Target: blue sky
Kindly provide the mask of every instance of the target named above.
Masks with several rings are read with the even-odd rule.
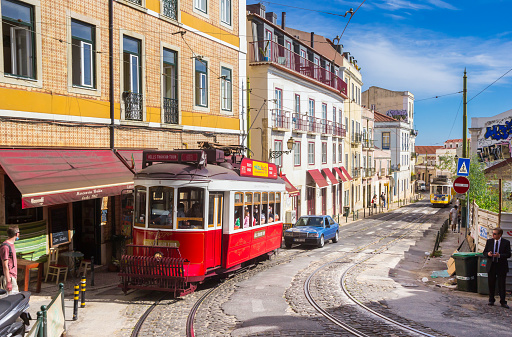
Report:
[[[447,139],[462,138],[462,94],[453,94],[462,91],[463,68],[467,68],[468,82],[468,101],[482,90],[512,68],[512,27],[509,22],[512,11],[512,1],[506,0],[489,1],[473,0],[444,1],[440,0],[367,0],[353,17],[340,41],[344,46],[344,51],[349,51],[358,61],[364,81],[363,91],[373,85],[396,91],[411,91],[415,96],[415,128],[420,130],[415,145],[441,145]],[[315,32],[331,39],[341,34],[348,18],[281,6],[280,4],[343,14],[351,8],[356,9],[363,1],[319,0],[315,1],[295,0],[273,0],[272,3],[264,2],[267,10],[277,12],[279,24],[282,10],[287,12],[286,23],[288,27]],[[488,117],[512,109],[512,72],[511,72],[468,103],[468,127],[471,127],[471,117]],[[430,97],[448,95],[434,100]]]

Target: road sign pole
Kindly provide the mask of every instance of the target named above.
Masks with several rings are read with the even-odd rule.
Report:
[[[467,158],[468,154],[467,143],[467,79],[466,70],[465,68],[463,79],[463,146],[462,151],[463,149],[462,157]],[[462,207],[461,212],[462,220],[461,218],[461,222],[465,227],[467,231],[467,220],[466,213],[467,203],[465,199],[460,203]]]

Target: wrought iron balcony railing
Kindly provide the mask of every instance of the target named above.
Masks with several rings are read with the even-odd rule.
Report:
[[[365,168],[363,169],[364,177],[371,177],[375,175],[375,168]]]
[[[363,148],[368,149],[373,149],[374,147],[374,140],[369,139],[365,139],[363,138],[362,142]]]
[[[179,124],[179,108],[178,99],[164,98],[164,122],[170,124]]]
[[[362,140],[362,135],[359,133],[355,133],[351,135],[351,143],[354,144],[360,144]]]
[[[143,121],[143,95],[138,93],[128,92],[123,92],[123,96],[125,112],[125,119],[130,120]]]
[[[250,55],[250,63],[271,63],[276,64],[294,71],[304,76],[315,80],[332,88],[337,90],[347,96],[347,84],[339,77],[335,74],[315,63],[299,55],[279,44],[270,40],[262,40],[264,41],[251,42],[249,51]]]
[[[346,135],[346,130],[343,125],[339,123],[334,122],[332,123],[333,127],[333,132],[331,133],[335,136],[341,137],[345,137]]]
[[[308,131],[307,118],[307,116],[302,115],[299,113],[292,113],[292,129],[295,131]]]
[[[357,177],[361,177],[361,169],[359,168],[354,168],[356,169],[352,169],[352,177],[357,178]]]
[[[289,112],[285,111],[281,109],[271,109],[271,128],[289,129],[290,127],[290,123]]]
[[[177,20],[178,16],[178,0],[163,0],[163,14],[166,16],[175,20]]]

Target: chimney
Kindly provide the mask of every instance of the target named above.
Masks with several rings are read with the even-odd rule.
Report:
[[[343,55],[343,45],[341,44],[336,44],[338,45],[334,45],[335,50],[341,55]]]
[[[267,12],[265,16],[266,19],[275,25],[277,25],[277,14],[273,12]]]
[[[314,48],[314,32],[311,32],[311,48],[315,49]]]
[[[282,12],[281,26],[282,30],[285,30],[286,24],[285,26],[286,16],[286,12]]]
[[[250,13],[253,13],[258,15],[261,17],[265,18],[265,13],[266,9],[265,5],[261,3],[259,3],[255,4],[247,5],[246,8]]]
[[[343,52],[343,57],[345,57],[348,61],[350,53],[351,52]]]

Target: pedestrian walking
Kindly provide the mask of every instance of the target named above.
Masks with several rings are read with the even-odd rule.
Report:
[[[18,292],[17,277],[17,262],[16,251],[14,245],[15,241],[19,240],[19,230],[18,226],[14,225],[7,228],[7,237],[9,238],[0,245],[0,256],[1,260],[2,272],[0,278],[0,288],[6,290],[8,294],[16,293]]]
[[[499,228],[493,228],[492,238],[487,240],[483,255],[488,257],[487,266],[488,275],[489,297],[488,305],[494,305],[495,299],[495,292],[496,284],[497,282],[501,306],[508,309],[509,307],[505,298],[506,294],[506,276],[509,270],[507,259],[511,257],[511,249],[510,242],[506,239],[502,238],[503,229]]]
[[[380,197],[384,208],[386,207],[386,200],[384,192],[382,192]]]
[[[457,228],[458,220],[458,210],[457,212],[458,207],[459,206],[455,205],[454,206],[450,211],[449,215],[449,219],[451,224],[451,228],[452,232],[455,232]]]

